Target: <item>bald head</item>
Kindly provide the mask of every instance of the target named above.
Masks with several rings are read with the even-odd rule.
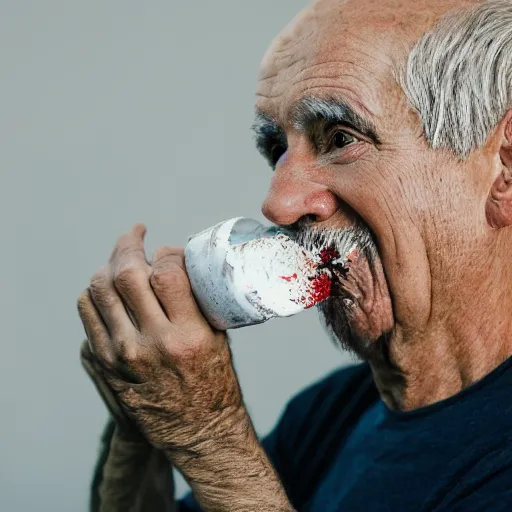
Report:
[[[434,25],[437,20],[451,11],[463,9],[479,4],[482,0],[420,0],[416,1],[404,0],[317,0],[298,14],[280,34],[270,50],[277,51],[285,51],[300,41],[316,39],[321,35],[332,44],[337,37],[342,37],[343,33],[350,32],[355,33],[361,30],[366,33],[373,33],[378,39],[387,33],[394,36],[397,40],[402,39],[404,44],[409,46]]]

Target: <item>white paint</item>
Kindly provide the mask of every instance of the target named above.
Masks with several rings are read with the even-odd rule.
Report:
[[[311,283],[307,278],[317,275],[317,267],[321,260],[315,257],[312,253],[303,251],[297,244],[284,234],[277,234],[276,236],[260,238],[230,248],[225,261],[234,268],[233,281],[239,285],[233,289],[239,301],[241,296],[252,292],[249,300],[273,312],[272,316],[289,316],[300,312],[305,308],[299,301],[301,297],[309,295],[311,291]]]
[[[266,228],[254,219],[236,218],[221,223],[206,230],[191,238],[185,250],[185,261],[194,294],[204,314],[212,325],[222,330],[260,323],[277,316],[285,317],[299,313],[312,304],[312,278],[328,271],[317,269],[321,261],[320,255],[306,250],[275,227]],[[342,255],[337,261],[346,261],[346,255]]]

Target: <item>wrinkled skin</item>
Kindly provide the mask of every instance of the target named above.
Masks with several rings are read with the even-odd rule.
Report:
[[[322,311],[335,336],[363,340],[379,391],[389,407],[409,410],[449,397],[483,376],[511,355],[512,267],[509,263],[512,244],[512,113],[506,113],[483,147],[461,162],[448,150],[431,150],[424,137],[420,120],[394,78],[397,63],[403,62],[412,44],[445,13],[470,1],[321,0],[300,14],[274,42],[263,60],[257,92],[257,109],[273,119],[286,134],[287,149],[278,160],[262,210],[271,221],[283,225],[293,225],[305,218],[313,219],[313,229],[342,230],[355,218],[373,234],[378,252],[371,261],[362,257],[353,263],[343,291],[353,300],[328,303]],[[212,330],[200,313],[192,297],[180,248],[163,248],[147,263],[143,245],[144,227],[138,226],[119,240],[107,266],[98,272],[79,301],[79,311],[89,339],[83,356],[99,370],[92,376],[110,408],[117,411],[119,433],[112,443],[134,442],[163,454],[185,474],[204,510],[292,510],[278,479],[258,443],[241,396],[225,333]],[[349,135],[350,144],[318,154],[305,134],[297,131],[289,118],[293,105],[306,96],[340,98],[371,120],[378,134],[378,142],[345,125],[336,129]],[[134,465],[134,459],[110,456],[106,462],[103,495],[114,500],[105,510],[126,510],[115,502],[122,481],[108,481],[108,476]]]
[[[95,384],[111,415],[103,436],[100,455],[93,478],[89,512],[98,512],[102,510],[124,510],[132,512],[143,512],[151,509],[160,512],[174,512],[176,509],[173,497],[174,483],[172,469],[164,452],[153,447],[139,431],[123,409],[116,397],[105,381],[103,369],[91,352],[89,345],[86,340],[82,345],[81,358],[85,370]]]

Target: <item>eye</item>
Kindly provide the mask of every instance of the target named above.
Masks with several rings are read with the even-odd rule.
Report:
[[[331,141],[332,146],[337,149],[341,149],[352,143],[356,141],[355,137],[352,136],[346,132],[341,130],[337,130],[333,135]]]
[[[281,143],[277,144],[273,144],[269,152],[270,160],[273,166],[275,166],[283,154],[287,151],[287,147]]]

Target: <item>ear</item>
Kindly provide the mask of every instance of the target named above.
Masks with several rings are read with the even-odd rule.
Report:
[[[489,225],[494,228],[500,228],[512,225],[512,110],[509,110],[498,126],[492,138],[495,140],[495,149],[499,152],[501,167],[501,172],[492,185],[486,204],[486,215]]]

